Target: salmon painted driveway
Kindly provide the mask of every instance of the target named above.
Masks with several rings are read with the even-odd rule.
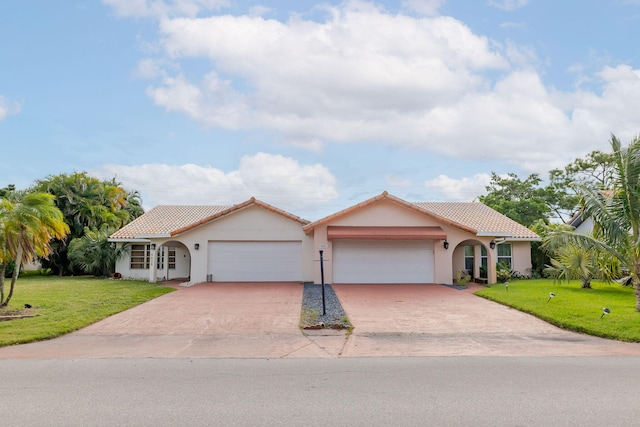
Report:
[[[393,356],[495,356],[568,356],[591,355],[640,355],[640,344],[618,342],[565,331],[532,316],[473,295],[480,287],[472,284],[467,290],[458,290],[440,285],[333,285],[350,321],[356,326],[342,353],[342,357]]]
[[[327,357],[331,356],[300,332],[299,325],[303,285],[296,283],[206,283],[188,287],[180,287],[175,291],[110,317],[78,331],[53,340],[0,348],[0,359],[17,358],[93,358],[136,357],[184,358],[215,357],[264,358],[299,357]]]
[[[185,287],[103,320],[81,330],[56,339],[29,344],[0,348],[0,359],[106,358],[281,358],[374,357],[397,356],[550,356],[640,355],[640,344],[622,343],[564,331],[534,317],[483,299],[472,294],[476,287],[461,291],[438,285],[333,285],[354,328],[352,334],[341,330],[300,331],[299,324],[303,285],[288,283],[207,283]]]

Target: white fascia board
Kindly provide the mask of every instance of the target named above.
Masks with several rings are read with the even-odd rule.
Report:
[[[164,238],[170,238],[171,236],[172,235],[168,234],[162,233],[164,234],[152,234],[144,235],[146,234],[135,235],[135,238],[144,239]]]
[[[122,243],[132,242],[135,243],[150,243],[149,239],[135,238],[109,238],[108,240],[109,242]]]
[[[513,237],[513,234],[509,232],[485,232],[481,231],[476,233],[477,238],[478,237],[501,237],[508,238]]]

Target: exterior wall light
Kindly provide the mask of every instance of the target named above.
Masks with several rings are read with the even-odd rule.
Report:
[[[152,249],[150,250],[154,250],[156,249],[156,245],[155,243],[151,243],[150,248]]]
[[[449,243],[446,239],[443,243],[444,248],[446,251],[449,247]]]
[[[198,244],[200,243],[195,243],[194,245],[194,249],[197,250],[199,250],[200,245]]]
[[[491,241],[489,245],[492,250],[495,249],[496,245],[495,241]]]

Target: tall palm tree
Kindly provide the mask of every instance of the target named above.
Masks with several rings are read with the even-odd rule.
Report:
[[[575,183],[576,192],[580,195],[584,216],[592,219],[594,224],[593,236],[567,232],[550,233],[542,246],[551,251],[571,244],[590,250],[603,250],[620,261],[620,268],[628,273],[635,289],[636,301],[636,310],[640,312],[640,136],[635,137],[627,147],[623,147],[620,141],[613,134],[610,141],[614,160],[613,178],[611,188],[606,189],[596,188],[583,183]]]
[[[63,215],[54,202],[55,196],[43,193],[30,193],[13,199],[7,198],[0,199],[0,254],[3,270],[7,261],[15,260],[15,266],[8,296],[4,299],[4,270],[0,276],[0,306],[6,306],[11,299],[22,263],[32,261],[38,256],[48,257],[51,249],[49,242],[55,238],[61,239],[69,232],[69,228],[64,221]]]

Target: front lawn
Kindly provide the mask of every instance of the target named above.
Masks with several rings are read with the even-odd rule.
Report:
[[[625,341],[640,342],[640,313],[635,310],[635,296],[633,287],[624,287],[615,283],[592,282],[592,289],[581,289],[578,281],[566,282],[555,282],[551,280],[513,280],[507,287],[503,284],[495,284],[477,292],[476,295],[501,303],[536,316],[562,328],[592,335]],[[602,316],[604,307],[610,309],[610,314]],[[550,294],[554,292],[555,296],[550,299]]]
[[[173,290],[158,284],[153,284],[143,281],[113,280],[88,277],[61,277],[37,275],[33,276],[21,276],[18,280],[13,297],[8,307],[0,309],[0,316],[21,311],[27,303],[33,307],[22,314],[33,314],[34,317],[11,320],[0,321],[0,346],[22,343],[52,338],[74,331]],[[9,291],[10,279],[5,279],[5,292]]]

